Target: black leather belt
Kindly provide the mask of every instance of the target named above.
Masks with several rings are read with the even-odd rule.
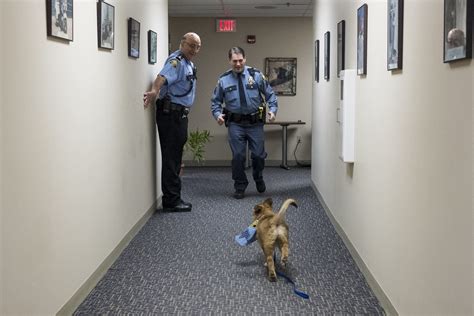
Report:
[[[162,111],[166,113],[170,111],[177,112],[185,114],[189,114],[189,108],[180,104],[169,102],[169,99],[158,99],[156,102],[157,108]]]
[[[170,106],[170,110],[173,111],[177,111],[182,112],[186,110],[188,110],[188,108],[187,107],[180,104],[175,103],[171,103]]]
[[[224,109],[224,113],[226,118],[226,127],[228,122],[232,122],[244,124],[254,124],[259,123],[264,121],[261,119],[258,111],[250,114],[247,114],[233,113]]]

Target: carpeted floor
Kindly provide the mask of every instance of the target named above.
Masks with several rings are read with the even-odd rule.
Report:
[[[189,213],[170,213],[156,212],[132,241],[100,282],[76,311],[74,315],[189,315],[265,315],[385,315],[383,310],[348,251],[331,224],[311,187],[309,168],[294,168],[288,171],[278,168],[266,168],[264,174],[267,186],[267,193],[258,194],[249,169],[247,173],[250,181],[244,200],[232,199],[233,187],[230,168],[186,168],[183,178],[183,199],[193,203],[193,211]],[[290,284],[280,277],[276,283],[267,281],[262,252],[257,242],[245,247],[240,247],[233,238],[250,224],[253,206],[267,197],[272,197],[277,210],[285,198],[291,197],[297,200],[299,208],[289,208],[286,219],[290,227],[290,251],[289,264],[286,270],[278,269],[293,279],[299,290],[306,292],[310,297],[307,301],[295,295]]]

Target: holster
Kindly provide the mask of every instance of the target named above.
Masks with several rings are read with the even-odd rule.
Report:
[[[225,108],[223,108],[223,112],[222,112],[224,115],[224,123],[227,128],[228,126],[229,120],[231,113],[232,112],[230,112]]]
[[[163,113],[168,114],[171,110],[171,100],[169,96],[167,94],[164,98],[156,100],[156,104],[157,108],[162,108]]]
[[[264,103],[263,105],[259,106],[258,111],[259,121],[265,123],[266,121],[266,107]]]

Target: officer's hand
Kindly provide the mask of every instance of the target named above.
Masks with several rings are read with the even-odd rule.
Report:
[[[221,125],[225,123],[225,114],[222,114],[218,116],[217,121],[218,124]]]
[[[272,112],[268,112],[268,118],[269,122],[273,122],[274,121],[276,117],[274,113]]]
[[[153,102],[156,98],[156,93],[153,91],[148,91],[150,92],[145,92],[143,98],[144,103],[144,107],[147,108],[150,104],[154,103]]]

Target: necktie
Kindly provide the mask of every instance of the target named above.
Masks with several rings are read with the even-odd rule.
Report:
[[[247,103],[245,95],[245,92],[242,80],[242,73],[239,73],[238,75],[239,87],[239,91],[240,103],[242,111],[242,113],[246,114],[245,113],[247,109]]]

